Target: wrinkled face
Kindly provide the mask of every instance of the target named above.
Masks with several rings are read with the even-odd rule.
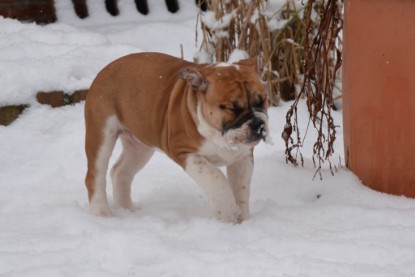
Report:
[[[268,134],[268,117],[267,115],[268,103],[267,95],[257,75],[255,65],[240,63],[229,65],[222,65],[222,64],[211,66],[205,71],[200,70],[204,81],[205,90],[198,94],[198,116],[202,123],[200,127],[202,135],[209,136],[218,144],[224,144],[230,146],[241,145],[254,146],[260,141],[265,139]]]

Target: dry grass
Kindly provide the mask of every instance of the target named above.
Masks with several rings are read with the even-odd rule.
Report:
[[[212,18],[206,19],[206,14],[200,14],[202,34],[201,52],[208,56],[209,60],[203,59],[203,62],[218,62],[227,61],[235,49],[244,50],[249,57],[256,57],[260,65],[261,75],[270,95],[272,105],[278,105],[280,99],[286,101],[294,99],[300,83],[302,79],[304,50],[302,45],[304,40],[306,28],[303,17],[305,6],[298,10],[293,0],[289,0],[281,9],[271,13],[267,7],[267,2],[263,0],[244,1],[240,0],[207,0],[210,11],[209,16],[215,16],[217,24],[211,24]],[[278,23],[279,27],[273,27],[271,23]]]
[[[297,166],[299,157],[303,164],[300,148],[302,144],[298,127],[297,105],[300,98],[306,98],[311,121],[319,133],[314,146],[314,154],[313,161],[321,178],[321,163],[328,159],[334,153],[333,144],[336,136],[335,125],[331,116],[331,111],[333,107],[333,93],[341,64],[341,57],[339,32],[342,28],[341,0],[304,0],[300,6],[298,1],[287,0],[286,4],[271,13],[266,0],[206,0],[209,8],[208,12],[199,14],[202,35],[199,62],[215,62],[228,61],[235,49],[243,50],[250,57],[257,57],[262,80],[269,93],[272,105],[278,105],[280,101],[294,100],[294,103],[287,113],[287,123],[282,135],[286,145],[286,160]],[[296,133],[295,139],[291,136]]]
[[[338,37],[343,25],[341,11],[338,0],[329,0],[318,5],[313,6],[315,0],[308,0],[308,7],[316,8],[321,12],[321,16],[318,27],[315,32],[312,31],[315,24],[311,19],[312,9],[308,8],[305,14],[306,34],[303,41],[304,51],[304,66],[303,79],[301,89],[293,104],[287,113],[286,118],[286,124],[282,136],[286,145],[286,160],[297,166],[297,158],[299,154],[302,165],[303,160],[299,151],[302,143],[298,126],[297,107],[300,98],[304,96],[307,100],[307,106],[309,113],[312,126],[316,129],[318,134],[313,147],[313,161],[316,168],[316,174],[321,178],[322,163],[327,160],[332,174],[334,174],[334,169],[329,159],[334,152],[333,144],[336,138],[336,126],[332,117],[331,112],[334,106],[333,101],[333,94],[337,77],[342,61],[342,57],[341,52],[338,47]],[[293,131],[296,131],[296,141],[291,136]],[[295,148],[296,152],[293,157],[292,152]]]

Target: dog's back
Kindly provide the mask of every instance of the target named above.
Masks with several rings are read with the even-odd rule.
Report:
[[[170,99],[170,92],[174,93],[174,85],[183,86],[177,90],[182,92],[186,82],[179,79],[179,75],[171,72],[179,72],[181,69],[193,64],[186,61],[166,55],[157,53],[140,53],[129,55],[116,60],[108,65],[98,74],[91,87],[86,100],[85,109],[85,115],[88,129],[88,122],[92,122],[96,125],[105,124],[109,117],[115,116],[122,126],[128,126],[135,135],[139,134],[135,130],[141,129],[147,132],[138,138],[144,143],[148,145],[160,148],[162,143],[160,140],[161,127],[159,123],[164,121]],[[150,114],[146,113],[149,108],[158,111]]]

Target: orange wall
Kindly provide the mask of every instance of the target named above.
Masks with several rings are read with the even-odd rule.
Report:
[[[344,134],[346,165],[360,178],[365,185],[381,191],[415,197],[415,0],[345,0],[344,40],[343,57],[344,61],[343,76],[343,98]]]

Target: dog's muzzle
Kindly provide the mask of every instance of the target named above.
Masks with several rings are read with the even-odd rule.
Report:
[[[267,135],[266,133],[265,122],[260,118],[254,117],[249,124],[250,130],[250,134],[251,132],[249,139],[252,143],[254,141],[265,140],[265,139]]]
[[[261,115],[257,115],[252,113],[252,114],[237,118],[237,120],[230,122],[225,125],[223,129],[222,134],[225,138],[230,144],[240,144],[255,145],[261,140],[266,140],[267,136],[267,130],[266,123],[264,119]]]

